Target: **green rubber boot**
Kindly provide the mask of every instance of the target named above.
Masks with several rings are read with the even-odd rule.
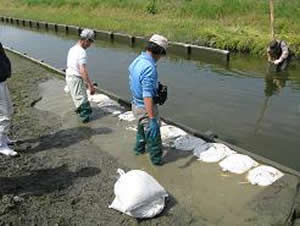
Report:
[[[92,112],[92,109],[89,102],[84,102],[86,103],[81,104],[79,108],[75,111],[78,111],[79,113],[80,120],[84,123],[86,123],[90,121],[90,116]]]
[[[145,139],[144,126],[142,124],[138,124],[138,130],[136,136],[136,144],[134,150],[135,154],[138,155],[145,153],[146,137]]]
[[[149,152],[150,156],[150,157],[152,164],[157,165],[162,165],[162,144],[160,132],[155,138],[151,138],[150,135],[147,139],[147,151]]]

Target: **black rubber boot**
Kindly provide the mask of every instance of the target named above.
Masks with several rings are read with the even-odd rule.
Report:
[[[145,153],[145,148],[146,140],[145,136],[144,127],[142,124],[138,124],[138,130],[136,136],[136,144],[134,150],[135,154],[138,155]]]

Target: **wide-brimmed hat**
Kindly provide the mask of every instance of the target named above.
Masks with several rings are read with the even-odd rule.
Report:
[[[154,34],[154,36],[153,34],[149,40],[149,42],[152,42],[156,44],[161,47],[166,51],[168,46],[168,42],[167,38],[166,38],[163,36],[156,34]]]

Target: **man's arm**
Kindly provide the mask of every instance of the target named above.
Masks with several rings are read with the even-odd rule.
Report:
[[[280,64],[282,62],[288,57],[289,53],[288,45],[283,41],[281,41],[281,45],[282,53],[279,59]]]
[[[144,70],[144,77],[142,81],[143,97],[146,111],[147,111],[149,119],[150,118],[154,118],[153,106],[154,106],[153,98],[155,94],[155,89],[156,89],[155,85],[155,81],[153,77],[154,69],[153,67],[149,67]]]
[[[148,114],[148,116],[150,119],[154,118],[153,102],[153,99],[150,97],[145,97],[144,100],[145,108]]]
[[[80,74],[82,78],[87,85],[91,95],[93,95],[95,92],[95,88],[88,75],[88,70],[86,64],[83,64],[79,66]]]
[[[145,97],[144,100],[145,108],[148,114],[149,120],[149,130],[146,135],[147,136],[152,137],[154,140],[159,135],[159,131],[160,129],[159,124],[156,118],[154,118],[154,110],[153,105],[154,107],[153,99],[150,97]]]

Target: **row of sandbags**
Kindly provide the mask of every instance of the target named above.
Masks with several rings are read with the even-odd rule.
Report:
[[[201,161],[209,163],[218,163],[222,170],[238,174],[242,174],[248,171],[247,178],[250,183],[262,186],[266,186],[270,185],[283,176],[284,174],[271,166],[261,165],[247,155],[239,154],[225,145],[220,143],[208,143],[197,137],[190,135],[180,128],[162,123],[161,130],[161,134],[163,145],[183,151],[190,151]],[[113,208],[126,214],[138,218],[148,218],[153,217],[161,212],[165,206],[165,199],[168,195],[164,188],[149,174],[140,170],[132,170],[126,173],[119,169],[118,172],[120,177],[115,184],[114,188],[115,198],[109,208]],[[131,111],[124,112],[122,107],[116,102],[112,100],[107,96],[102,94],[98,94],[91,96],[89,94],[89,100],[98,106],[101,110],[118,116],[119,120],[133,122],[135,118]],[[135,126],[130,126],[131,130],[136,130]]]
[[[190,135],[181,129],[170,125],[166,125],[161,127],[161,131],[163,143],[174,147],[179,150],[186,151],[193,151],[193,155],[197,157],[201,161],[209,163],[215,163],[219,162],[219,165],[223,171],[226,171],[237,174],[242,174],[248,171],[247,178],[250,183],[255,185],[266,186],[270,185],[283,176],[284,174],[278,170],[271,166],[261,165],[250,157],[249,156],[237,153],[225,145],[221,143],[208,143],[201,139]]]
[[[250,157],[249,156],[237,153],[225,145],[221,143],[207,143],[202,139],[188,134],[183,130],[177,127],[163,123],[162,122],[161,133],[162,141],[165,146],[172,147],[182,151],[193,151],[193,154],[201,161],[209,163],[214,163],[219,162],[219,165],[223,171],[227,171],[232,173],[241,174],[245,173],[249,170],[247,177],[248,181],[252,184],[256,184],[262,186],[266,186],[270,185],[283,176],[284,174],[278,170],[271,166],[261,165]],[[133,113],[129,111],[119,115],[119,119],[122,120],[133,121],[134,119]]]

